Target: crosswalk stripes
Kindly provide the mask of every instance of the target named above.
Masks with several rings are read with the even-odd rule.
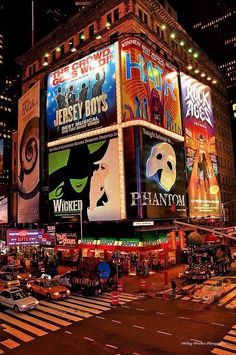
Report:
[[[229,355],[236,354],[236,331],[233,329],[236,329],[236,325],[233,325],[232,329],[228,332],[228,334],[223,337],[223,340],[218,343],[217,347],[214,348],[211,352],[211,353],[221,355]]]
[[[69,326],[74,322],[79,322],[85,319],[102,313],[102,312],[111,310],[111,294],[103,294],[98,297],[84,297],[81,295],[74,293],[65,299],[55,301],[41,300],[37,308],[28,312],[16,313],[10,309],[3,310],[0,314],[0,325],[6,333],[14,339],[9,338],[0,342],[0,355],[4,353],[6,349],[13,349],[19,346],[24,342],[29,342],[33,340],[37,337],[48,335],[48,332],[52,331],[56,331],[63,327]],[[120,303],[123,304],[139,299],[141,297],[123,293],[118,296],[121,300]]]

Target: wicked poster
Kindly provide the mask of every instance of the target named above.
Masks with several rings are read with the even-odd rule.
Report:
[[[125,146],[130,147],[129,153],[125,160],[126,189],[127,209],[128,217],[133,218],[172,218],[186,216],[185,178],[184,167],[183,144],[150,129],[137,127],[133,127],[125,130],[124,135]]]
[[[120,214],[119,176],[118,143],[117,132],[112,132],[107,134],[92,137],[71,143],[56,147],[50,148],[49,155],[49,188],[50,220],[69,220],[78,221],[80,217],[80,210],[82,205],[82,216],[83,220],[95,221],[104,220],[120,220]]]

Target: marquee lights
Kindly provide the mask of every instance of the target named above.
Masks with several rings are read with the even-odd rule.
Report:
[[[185,41],[183,40],[180,41],[180,46],[184,47],[183,46],[185,45]]]
[[[192,70],[193,68],[191,64],[187,66],[187,68],[188,70]]]
[[[170,36],[172,39],[176,38],[176,35],[173,31],[170,35]]]
[[[201,77],[205,77],[206,75],[203,71],[201,74]]]
[[[165,24],[164,23],[161,27],[162,30],[166,30],[166,28],[167,28]]]
[[[197,74],[201,71],[199,69],[195,69],[194,73]]]
[[[191,49],[190,47],[188,50],[189,53],[192,53],[193,51],[192,47]]]
[[[194,58],[198,58],[199,56],[199,55],[196,51],[193,55]]]
[[[96,37],[97,41],[98,40],[102,38],[100,34],[99,33]]]

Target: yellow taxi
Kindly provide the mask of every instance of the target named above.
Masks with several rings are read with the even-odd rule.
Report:
[[[1,288],[9,288],[15,286],[19,286],[20,284],[19,280],[16,277],[9,273],[1,272],[0,273],[0,284]]]
[[[70,295],[70,290],[63,286],[61,286],[57,280],[50,280],[42,278],[37,279],[28,281],[27,286],[31,293],[38,294],[39,294],[48,298],[49,299],[59,299],[67,297]]]

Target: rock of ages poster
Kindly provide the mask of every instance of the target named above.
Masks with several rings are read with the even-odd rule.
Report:
[[[182,105],[185,133],[186,166],[188,183],[187,190],[189,198],[189,213],[190,217],[220,217],[221,213],[221,208],[220,191],[218,181],[218,169],[216,152],[214,120],[211,93],[210,88],[191,77],[182,73],[181,78]]]

